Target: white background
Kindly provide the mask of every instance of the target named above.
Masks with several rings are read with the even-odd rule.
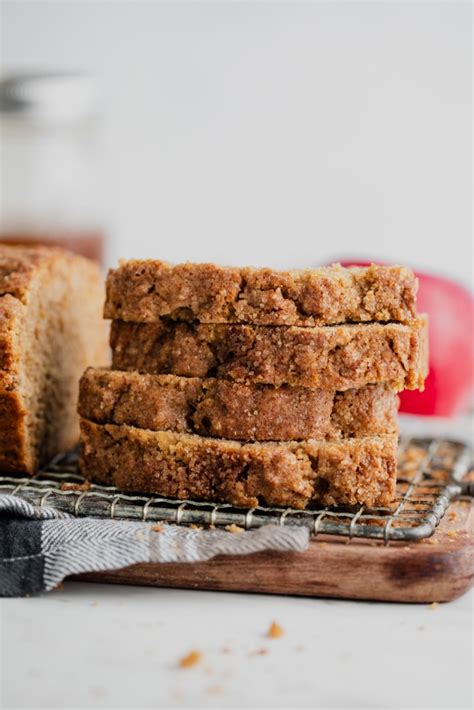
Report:
[[[0,601],[4,628],[3,697],[5,710],[108,708],[136,710],[143,708],[229,708],[254,710],[284,708],[379,710],[383,709],[472,710],[472,598],[471,594],[443,606],[409,605],[173,590],[107,585],[69,583],[61,590],[31,599],[8,599]],[[178,669],[179,660],[193,649],[203,652],[203,662],[194,668]],[[273,618],[284,628],[284,637],[269,641],[265,635]],[[254,654],[264,647],[266,655]]]
[[[88,69],[97,74],[102,86],[107,185],[103,200],[112,239],[111,257],[154,256],[172,260],[215,260],[225,263],[305,267],[344,256],[363,256],[407,263],[471,281],[471,4],[467,2],[136,2],[55,2],[7,0],[3,3],[2,60],[4,68]]]

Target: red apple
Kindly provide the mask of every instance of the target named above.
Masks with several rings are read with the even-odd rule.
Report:
[[[473,404],[474,382],[474,298],[468,290],[454,281],[443,277],[416,271],[419,282],[417,308],[420,313],[428,313],[429,317],[430,370],[423,392],[404,390],[400,396],[401,403],[400,411],[415,414],[433,415],[448,417],[465,414]],[[340,263],[344,266],[356,265],[365,266],[373,262],[345,260]]]

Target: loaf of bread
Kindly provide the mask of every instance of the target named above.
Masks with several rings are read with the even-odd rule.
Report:
[[[253,384],[248,385],[212,378],[188,378],[171,375],[151,375],[97,368],[88,368],[80,382],[79,413],[85,418],[101,424],[125,424],[144,429],[165,430],[245,441],[284,441],[313,439],[335,439],[393,434],[398,432],[397,414],[398,396],[386,385],[368,385],[358,390],[336,391],[283,386],[279,388]]]
[[[357,324],[309,328],[211,324],[178,323],[163,319],[155,323],[112,322],[111,341],[114,369],[131,370],[159,374],[172,374],[191,377],[218,377],[244,383],[299,386],[335,390],[359,388],[367,384],[386,383],[396,390],[422,388],[428,367],[427,346],[427,319],[422,316],[408,324],[388,323]]]
[[[171,432],[145,430],[124,425],[98,424],[81,419],[82,453],[81,468],[84,477],[105,485],[113,485],[123,490],[153,494],[180,499],[196,499],[208,501],[230,503],[236,506],[249,507],[260,505],[289,506],[302,509],[314,502],[330,505],[345,505],[386,506],[392,502],[395,494],[397,451],[397,436],[370,437],[333,441],[316,441],[273,443],[246,443]]]
[[[79,429],[76,408],[79,379],[86,366],[108,364],[107,336],[101,316],[103,300],[103,280],[99,267],[91,261],[55,248],[0,245],[0,471],[34,473],[40,465],[58,452],[66,450],[78,441]]]
[[[214,264],[198,264],[186,263],[173,266],[158,260],[132,260],[122,262],[118,268],[108,273],[105,318],[141,322],[154,322],[164,316],[176,320],[206,323],[244,323],[258,325],[308,326],[337,324],[349,322],[388,321],[409,322],[416,317],[417,278],[410,269],[399,266],[372,266],[365,268],[344,268],[339,265],[299,271],[278,271],[267,268],[260,269],[225,267]]]

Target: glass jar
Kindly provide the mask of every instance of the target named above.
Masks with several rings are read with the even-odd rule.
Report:
[[[105,240],[101,216],[98,138],[97,90],[94,80],[86,74],[17,74],[4,77],[0,83],[0,143],[1,149],[0,170],[1,184],[0,241],[6,242],[55,244],[100,261],[104,258]]]

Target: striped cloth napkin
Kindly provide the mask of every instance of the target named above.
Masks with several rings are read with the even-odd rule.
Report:
[[[302,552],[309,546],[309,533],[306,528],[286,527],[270,525],[258,529],[233,533],[220,529],[197,529],[174,525],[75,517],[51,508],[36,507],[16,496],[0,495],[0,597],[24,596],[52,590],[70,574],[118,569],[137,563],[150,562],[181,562],[188,563],[208,560],[217,555],[239,555],[268,550]]]

